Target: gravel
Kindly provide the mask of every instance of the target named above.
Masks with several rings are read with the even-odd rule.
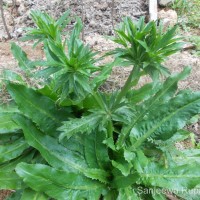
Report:
[[[90,34],[88,33],[95,32],[100,34],[109,35],[113,35],[113,26],[117,25],[125,16],[129,16],[133,19],[136,19],[143,15],[146,15],[148,10],[148,5],[147,0],[133,0],[131,1],[121,0],[72,0],[15,0],[4,0],[5,10],[5,16],[9,29],[11,33],[12,37],[17,38],[23,35],[25,31],[22,29],[29,26],[33,26],[30,16],[30,10],[39,10],[47,12],[56,18],[60,16],[64,12],[69,9],[71,10],[71,16],[79,16],[83,19],[85,27],[85,34]],[[6,38],[6,34],[3,26],[1,18],[0,20],[0,40]],[[74,21],[72,19],[71,24],[73,25]],[[13,2],[16,2],[14,6]]]

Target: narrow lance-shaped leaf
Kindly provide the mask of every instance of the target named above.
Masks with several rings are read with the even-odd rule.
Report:
[[[67,11],[63,13],[61,17],[57,20],[56,24],[61,28],[61,30],[65,28],[68,23],[69,23],[70,19],[69,14],[70,16],[70,12],[68,9]]]
[[[71,173],[65,171],[57,170],[48,166],[39,164],[33,165],[22,163],[17,166],[16,170],[19,175],[24,181],[27,185],[36,191],[45,193],[49,196],[53,198],[62,200],[73,199],[79,199],[98,200],[103,189],[103,185],[96,181],[87,178],[79,174]]]
[[[47,39],[46,49],[47,47],[46,52],[48,55],[49,53],[52,58],[51,57],[51,61],[53,57],[53,60],[57,61],[63,64],[68,64],[69,61],[67,57],[63,48],[61,48],[58,44],[57,45],[53,39],[49,39],[48,41]]]
[[[187,93],[181,94],[174,98],[169,101],[161,106],[159,104],[159,114],[157,111],[158,109],[153,110],[150,114],[148,118],[146,120],[139,123],[132,129],[131,134],[131,138],[135,138],[135,142],[133,144],[133,148],[138,148],[147,138],[152,137],[156,138],[157,135],[161,139],[167,139],[171,137],[173,133],[182,128],[185,126],[187,121],[193,116],[199,113],[200,113],[200,93],[198,92],[194,93],[190,92]]]
[[[172,42],[174,38],[174,34],[177,28],[177,26],[175,26],[168,31],[168,32],[163,35],[162,39],[161,39],[156,47],[157,52],[158,50],[166,47],[171,43],[171,40]]]
[[[12,133],[16,133],[20,128],[13,120],[12,118],[14,114],[19,112],[19,111],[16,105],[12,103],[7,104],[9,105],[2,105],[0,108],[0,134]]]
[[[140,173],[141,178],[144,185],[149,186],[155,186],[170,189],[175,189],[178,193],[178,191],[182,191],[185,189],[192,189],[199,185],[200,173],[199,169],[199,165],[195,164],[196,163],[184,165],[172,168],[164,168],[154,163],[151,164],[146,166],[144,169],[143,173]]]
[[[81,21],[80,18],[77,18],[77,20],[74,28],[71,34],[69,41],[67,42],[68,44],[68,53],[69,57],[73,57],[74,50],[76,46],[75,46],[77,38],[78,40],[83,26]]]
[[[114,66],[115,66],[120,62],[117,60],[112,63],[108,65],[105,65],[100,73],[95,77],[94,78],[92,81],[92,86],[93,84],[95,89],[96,89],[106,81],[110,75]]]
[[[85,156],[84,153],[84,141],[85,135],[76,135],[72,137],[68,140],[67,138],[61,141],[63,142],[59,143],[61,144],[68,149],[75,152],[79,153],[80,155],[84,157]]]

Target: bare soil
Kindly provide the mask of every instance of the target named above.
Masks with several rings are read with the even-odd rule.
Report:
[[[34,50],[32,47],[33,43],[25,42],[27,43],[21,43],[16,40],[11,40],[13,41],[1,42],[0,43],[0,71],[4,70],[5,69],[10,69],[16,72],[19,71],[19,68],[15,66],[17,66],[17,64],[12,54],[11,49],[11,42],[15,42],[23,48],[23,49],[27,54],[30,59],[34,60],[38,59],[42,59],[44,55],[43,51],[41,46],[37,46]]]
[[[6,190],[0,190],[0,200],[6,200],[4,199],[12,193],[12,191]]]
[[[13,4],[14,1],[10,0],[3,0],[4,4],[4,11],[7,24],[12,37],[17,38],[23,35],[25,31],[22,29],[25,27],[29,27],[34,25],[30,17],[30,10],[39,10],[44,11],[48,13],[57,18],[64,12],[70,8],[71,16],[79,16],[82,20],[84,24],[85,30],[85,34],[92,32],[109,35],[113,34],[113,25],[117,24],[126,16],[136,19],[141,16],[146,15],[148,11],[148,0],[133,0],[129,1],[123,0],[114,0],[116,1],[108,0],[86,0],[82,1],[78,0],[68,0],[64,1],[60,0],[16,0],[16,4]],[[6,38],[7,36],[4,30],[3,25],[1,18],[0,19],[0,40]],[[71,21],[71,25],[73,25],[75,21],[73,18]]]

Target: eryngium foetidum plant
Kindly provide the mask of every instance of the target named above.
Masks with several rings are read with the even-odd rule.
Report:
[[[27,39],[39,39],[39,43],[43,41],[46,60],[42,61],[30,61],[24,51],[17,44],[12,43],[12,51],[19,64],[20,68],[29,76],[39,82],[39,87],[30,86],[17,74],[8,70],[4,72],[4,78],[7,90],[12,100],[6,105],[1,105],[0,120],[0,189],[10,189],[16,191],[11,198],[20,199],[95,200],[103,199],[110,200],[168,199],[163,191],[169,191],[186,200],[199,199],[199,194],[191,191],[197,191],[200,184],[200,152],[196,149],[178,151],[175,146],[176,142],[182,141],[190,137],[190,133],[184,129],[189,120],[200,113],[200,92],[195,92],[188,90],[177,91],[177,83],[187,77],[190,72],[190,68],[186,68],[180,73],[171,75],[161,62],[166,58],[180,49],[179,38],[175,37],[175,27],[165,33],[153,22],[145,23],[143,17],[137,22],[132,22],[128,17],[123,21],[121,27],[116,30],[116,37],[112,39],[122,46],[107,54],[116,56],[116,60],[103,66],[95,65],[94,53],[79,38],[82,26],[79,18],[73,30],[67,34],[63,41],[61,34],[68,21],[68,12],[56,21],[46,14],[37,11],[31,14],[37,27],[29,32]],[[125,84],[121,89],[105,93],[99,89],[109,76],[114,66],[118,65],[131,66],[132,70]],[[140,77],[149,74],[153,81],[139,88],[135,89]],[[162,73],[166,76],[164,81],[159,78]]]

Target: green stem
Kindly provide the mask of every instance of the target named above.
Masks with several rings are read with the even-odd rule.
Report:
[[[132,86],[133,82],[135,83],[133,84],[137,84],[134,82],[137,81],[138,83],[140,76],[139,72],[139,68],[137,65],[135,68],[134,66],[124,86],[121,90],[118,96],[117,97],[116,102],[115,100],[115,105],[118,105],[124,96],[125,96]]]
[[[112,119],[110,119],[108,123],[107,132],[108,132],[107,136],[108,134],[108,138],[113,138],[114,141],[113,134],[114,129],[113,126]]]

